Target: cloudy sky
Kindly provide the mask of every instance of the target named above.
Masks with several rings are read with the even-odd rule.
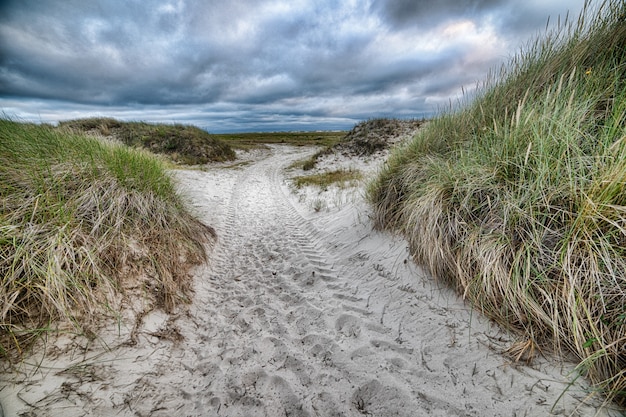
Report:
[[[320,0],[4,0],[0,2],[0,109],[5,115],[25,121],[48,122],[94,116],[109,116],[124,120],[194,124],[213,132],[291,130],[348,129],[361,120],[381,116],[426,118],[461,95],[463,90],[470,92],[489,70],[505,62],[526,42],[560,17],[578,15],[585,0]]]

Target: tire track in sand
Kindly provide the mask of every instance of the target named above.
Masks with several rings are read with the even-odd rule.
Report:
[[[137,346],[89,350],[89,358],[70,365],[71,374],[47,366],[41,381],[14,388],[27,409],[18,415],[56,416],[62,407],[65,416],[268,416],[468,416],[595,415],[596,408],[581,404],[585,391],[568,386],[567,368],[557,369],[549,361],[531,368],[510,366],[502,356],[488,347],[504,334],[472,314],[457,296],[440,289],[408,261],[405,243],[375,234],[368,221],[349,219],[356,211],[344,210],[311,216],[299,211],[285,187],[282,168],[312,152],[288,147],[274,147],[251,164],[235,169],[211,168],[206,171],[184,171],[176,172],[200,218],[216,228],[219,238],[209,264],[196,270],[194,303],[175,318],[155,311],[138,332]],[[162,340],[155,335],[169,333],[183,337]],[[48,393],[46,379],[57,387]]]
[[[198,289],[191,315],[196,327],[184,331],[189,343],[180,353],[184,369],[169,370],[179,377],[179,384],[160,386],[164,409],[178,409],[180,415],[273,416],[510,416],[546,414],[551,404],[545,392],[536,392],[533,383],[524,393],[513,383],[521,375],[502,367],[502,359],[480,345],[476,335],[469,343],[461,340],[461,333],[472,331],[462,310],[463,304],[443,305],[432,287],[419,288],[419,278],[387,247],[367,247],[371,231],[330,231],[317,229],[316,223],[302,216],[292,204],[284,183],[282,169],[311,151],[276,147],[269,156],[236,172],[223,223],[216,226],[220,240],[216,249],[213,268],[198,273]],[[350,235],[352,242],[337,238],[337,233]],[[518,396],[516,402],[507,404],[511,396]],[[553,401],[560,393],[551,391]]]
[[[417,409],[427,416],[434,403],[407,389],[406,374],[421,372],[414,364],[414,349],[397,343],[395,332],[368,309],[368,300],[344,282],[355,279],[336,266],[337,248],[313,225],[297,213],[282,189],[281,169],[308,151],[294,150],[290,153],[281,152],[247,167],[240,173],[233,189],[215,256],[216,262],[195,302],[205,311],[195,313],[201,343],[191,343],[187,369],[193,375],[180,388],[181,394],[189,399],[180,411],[193,415],[275,416],[279,415],[300,416],[420,415]],[[466,411],[445,404],[446,415],[467,415]]]

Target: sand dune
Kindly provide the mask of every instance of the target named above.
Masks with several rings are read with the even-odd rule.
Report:
[[[66,350],[63,355],[53,355],[38,365],[32,361],[13,374],[3,376],[0,398],[5,416],[111,416],[468,416],[619,415],[618,411],[600,407],[596,399],[588,400],[583,378],[575,379],[573,364],[540,358],[529,366],[513,363],[501,353],[513,340],[413,264],[403,240],[372,230],[366,206],[358,190],[292,191],[283,169],[313,150],[276,145],[266,152],[255,155],[251,163],[234,168],[214,167],[203,170],[182,170],[174,173],[181,190],[187,196],[202,220],[214,227],[220,236],[210,264],[195,270],[195,296],[192,304],[172,317],[158,311],[147,313],[138,328],[113,326],[94,341],[75,339],[79,346],[69,350],[63,339],[53,342]],[[360,164],[361,169],[374,169],[381,159],[359,162],[343,160],[344,164]],[[313,199],[324,199],[323,210],[315,211],[312,207]]]

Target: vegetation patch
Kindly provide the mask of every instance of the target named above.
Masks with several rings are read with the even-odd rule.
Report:
[[[377,118],[361,122],[354,127],[342,140],[339,144],[335,145],[334,149],[348,154],[358,156],[368,156],[388,148],[403,138],[413,136],[425,121],[421,120],[405,120],[389,118]]]
[[[510,349],[517,360],[545,348],[578,356],[580,369],[606,396],[626,405],[626,24],[626,2],[609,0],[602,3],[597,10],[585,10],[576,24],[566,23],[525,48],[508,66],[490,76],[474,101],[458,111],[445,113],[431,122],[409,144],[394,152],[379,177],[368,188],[378,226],[405,233],[416,261],[427,265],[434,275],[449,282],[476,308],[520,334],[520,342]]]
[[[310,185],[319,187],[326,190],[330,185],[334,184],[342,188],[353,185],[362,179],[362,174],[360,171],[352,169],[342,169],[306,176],[299,176],[294,178],[294,183],[297,188],[301,188],[303,186]]]
[[[304,170],[312,170],[316,165],[320,158],[335,153],[340,153],[346,156],[366,157],[389,148],[403,139],[412,137],[423,124],[423,120],[405,120],[385,118],[377,118],[358,123],[354,128],[343,136],[341,140],[326,147],[317,152],[308,159],[301,162],[300,166]]]
[[[129,146],[146,148],[154,153],[167,155],[175,162],[189,165],[204,164],[211,162],[218,162],[234,160],[236,156],[234,151],[228,144],[198,127],[178,124],[171,125],[165,124],[152,124],[141,122],[123,122],[110,118],[89,118],[62,122],[58,125],[62,129],[71,129],[78,132],[87,133],[94,133],[118,140]]]
[[[196,220],[186,211],[160,161],[146,152],[45,126],[18,123],[0,118],[0,357],[9,360],[20,359],[37,338],[57,321],[72,323],[78,332],[88,332],[103,314],[113,314],[121,308],[121,297],[127,287],[140,287],[148,302],[168,310],[187,298],[189,279],[187,272],[191,266],[205,260],[205,244],[213,240],[213,231]]]

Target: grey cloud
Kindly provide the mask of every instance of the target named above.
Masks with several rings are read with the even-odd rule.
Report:
[[[461,17],[474,17],[490,11],[505,2],[502,0],[439,0],[435,1],[429,0],[375,0],[372,4],[373,10],[380,13],[390,24],[403,26],[411,24],[416,24],[428,28],[435,26],[445,21]]]
[[[545,30],[548,21],[554,23],[565,18],[569,10],[569,19],[575,19],[586,0],[523,1],[505,0],[468,0],[464,1],[454,0],[374,0],[372,4],[372,10],[380,14],[386,22],[392,26],[401,27],[416,26],[423,29],[430,29],[451,20],[462,19],[472,19],[478,22],[487,20],[496,24],[503,35],[517,40],[535,36]]]
[[[408,78],[403,73],[411,70],[385,69],[383,74],[377,74],[376,58],[361,55],[375,34],[339,36],[332,31],[341,24],[341,15],[315,5],[316,17],[305,19],[310,10],[304,10],[289,19],[270,19],[264,26],[251,28],[251,36],[245,36],[234,46],[229,44],[238,25],[245,25],[246,15],[254,12],[255,3],[220,2],[210,7],[192,3],[160,12],[156,4],[141,8],[127,4],[115,13],[111,8],[85,7],[76,3],[49,10],[45,17],[34,13],[42,20],[37,27],[28,26],[27,19],[10,20],[8,26],[33,42],[25,48],[3,43],[1,48],[18,60],[2,66],[9,72],[20,74],[25,82],[10,87],[5,93],[33,96],[45,85],[51,97],[82,102],[103,103],[127,102],[168,104],[192,102],[215,101],[225,98],[236,101],[269,102],[292,95],[314,95],[329,90],[343,94],[365,91],[379,91],[387,84],[400,82]],[[271,83],[278,74],[285,74],[292,83]],[[258,88],[257,78],[266,78],[270,83]],[[172,22],[190,30],[181,34]],[[77,16],[67,21],[61,19],[72,13]],[[158,26],[165,20],[165,30]],[[42,27],[51,29],[44,31],[36,30]],[[40,50],[46,50],[42,60]],[[382,78],[395,77],[390,82]]]
[[[485,47],[474,40],[456,39],[432,49],[411,48],[421,42],[426,32],[451,19],[468,18],[480,25],[495,25],[493,37],[503,45],[518,42],[520,33],[545,25],[545,10],[562,12],[566,0],[549,7],[493,0],[446,1],[382,0],[346,2],[304,0],[300,2],[261,0],[220,1],[186,0],[105,1],[60,0],[0,1],[0,110],[14,109],[25,114],[35,114],[31,107],[43,108],[46,120],[62,116],[65,108],[70,115],[98,113],[141,118],[141,113],[161,122],[169,114],[174,121],[192,121],[211,130],[224,130],[223,126],[259,126],[269,129],[280,125],[280,116],[284,126],[313,126],[315,119],[329,127],[382,114],[409,117],[433,112],[432,100],[455,94],[460,88],[480,79],[508,51],[480,53]],[[46,106],[43,99],[55,104]]]
[[[493,16],[494,21],[502,32],[508,36],[522,40],[526,39],[530,40],[543,33],[549,28],[553,28],[560,23],[564,23],[566,19],[571,22],[575,22],[582,7],[586,0],[560,0],[556,1],[545,2],[541,9],[535,7],[531,7],[523,3],[519,4],[511,2],[499,10],[497,15]]]

